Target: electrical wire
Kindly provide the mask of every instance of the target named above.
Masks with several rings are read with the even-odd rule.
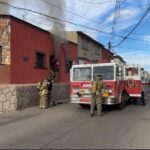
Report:
[[[150,10],[150,5],[147,9],[138,22],[130,32],[125,36],[123,40],[122,40],[116,45],[112,47],[117,47],[122,44],[125,40],[127,40],[130,35],[135,31],[133,30],[137,30],[136,29],[142,22],[149,12]]]
[[[119,0],[116,0],[115,9],[113,23],[112,30],[110,40],[111,42],[113,35],[114,32],[115,34],[115,28],[117,24],[118,18],[120,14],[120,4]]]
[[[90,4],[104,4],[116,2],[114,0],[112,1],[99,2],[91,2],[83,0],[80,0],[80,2]]]
[[[31,12],[37,14],[38,14],[47,18],[48,18],[60,21],[60,22],[64,22],[70,24],[81,27],[85,29],[86,29],[97,32],[103,33],[108,35],[112,34],[110,33],[96,29],[92,28],[82,25],[68,21],[56,18],[56,17],[49,16],[39,12],[28,9],[17,7],[10,4],[4,2],[0,2],[0,4],[1,4],[12,7],[12,8],[20,10],[28,10],[26,11]],[[134,40],[146,42],[150,42],[149,41],[137,39],[131,38],[129,39]],[[125,39],[124,38],[126,37],[119,35],[115,35],[114,33],[114,36],[121,38]]]
[[[54,4],[49,1],[45,0],[42,0],[47,4],[53,6],[56,8],[58,8],[58,9],[66,12],[72,14],[81,18],[92,22],[92,23],[96,23],[96,24],[105,26],[106,27],[111,27],[106,25],[105,25],[100,22],[97,21],[93,19],[80,15],[69,10],[62,7],[58,6]]]
[[[84,28],[95,31],[109,35],[111,34],[108,32],[107,32],[97,29],[83,25],[79,24],[69,21],[59,18],[53,17],[55,16],[50,16],[37,11],[32,10],[19,7],[14,6],[10,4],[4,2],[0,2],[0,4],[6,5],[16,9],[23,10],[23,11],[26,10],[33,13],[38,14],[45,17],[55,20],[66,23],[70,24]],[[113,34],[115,36],[122,38],[124,38],[124,36]]]
[[[93,22],[99,25],[102,25],[106,27],[111,27],[109,26],[104,24],[93,19],[88,18],[73,12],[62,7],[58,6],[55,5],[55,4],[48,2],[50,1],[44,0],[43,1],[49,5],[54,6],[54,7],[59,9],[60,11],[60,9],[74,15],[79,17],[83,19],[85,19],[89,21]],[[120,9],[118,12],[118,16],[120,16]],[[133,39],[133,38],[130,40],[135,40],[139,41],[139,39]],[[139,35],[137,33],[133,33],[135,35]],[[117,29],[120,31],[122,30]],[[120,8],[120,3],[119,6]],[[144,42],[146,42],[145,40]],[[141,34],[140,33],[140,35],[141,35]]]

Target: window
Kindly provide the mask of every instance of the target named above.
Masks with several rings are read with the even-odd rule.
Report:
[[[103,80],[114,80],[114,66],[97,66],[99,67],[94,67],[93,72],[93,77],[95,80],[96,75],[101,75]]]
[[[123,75],[123,71],[121,67],[119,66],[117,66],[116,71],[116,75],[118,76],[122,76]]]
[[[71,62],[73,61],[67,61],[66,64],[66,73],[69,73],[73,63]]]
[[[84,38],[82,38],[82,48],[87,50],[88,48],[88,44],[89,42]]]
[[[37,52],[35,58],[36,61],[35,62],[37,68],[44,68],[45,66],[44,67],[45,63],[45,54]]]
[[[100,56],[100,54],[96,52],[94,54],[98,56]]]
[[[128,76],[138,76],[139,74],[138,67],[129,67],[131,68],[126,68],[125,71],[125,75]]]
[[[99,51],[100,48],[99,47],[97,44],[94,44],[95,48],[95,51]]]
[[[54,68],[54,55],[51,55],[49,58],[49,66],[50,68]]]
[[[2,64],[2,46],[0,46],[0,64]]]
[[[81,68],[74,68],[73,71],[73,80],[76,81],[91,81],[91,68],[89,67],[85,67]]]

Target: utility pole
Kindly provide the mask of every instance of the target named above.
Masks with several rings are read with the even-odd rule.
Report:
[[[109,52],[110,51],[112,47],[111,42],[109,40],[108,47]]]

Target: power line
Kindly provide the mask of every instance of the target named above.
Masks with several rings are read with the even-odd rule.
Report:
[[[114,0],[112,1],[99,2],[91,2],[83,0],[81,0],[79,1],[84,3],[91,4],[105,4],[115,2]]]
[[[111,43],[112,37],[113,39],[113,34],[115,34],[115,28],[117,24],[119,16],[120,16],[120,1],[118,0],[116,0],[115,9],[113,23],[112,30],[109,44],[109,48],[110,50],[111,48],[114,53],[114,54],[118,55],[117,54],[112,48]]]
[[[55,5],[55,4],[48,2],[50,1],[44,0],[44,2],[50,5],[62,10],[74,15],[80,17],[80,18],[88,20],[95,23],[99,25],[102,25],[106,27],[110,27],[110,26],[103,24],[102,23],[97,21],[93,19],[88,18],[73,12],[62,7],[58,6]],[[132,40],[143,41],[139,39],[137,39],[129,38]],[[120,10],[118,12],[117,13],[119,17],[120,14]],[[117,7],[119,7],[119,9],[120,9],[120,5],[119,3]],[[132,33],[136,35],[138,34],[134,33]],[[121,31],[120,29],[119,31]],[[146,42],[145,40],[144,42]],[[148,40],[147,42],[149,42]]]
[[[150,10],[150,5],[148,8],[142,16],[141,18],[131,31],[125,36],[127,37],[124,37],[124,39],[120,41],[117,45],[116,45],[112,47],[117,47],[122,44],[125,40],[127,40],[130,35],[135,31],[133,30],[137,30],[136,29],[141,23],[147,15],[148,14]]]
[[[39,12],[28,9],[17,7],[10,4],[4,2],[0,2],[1,4],[9,6],[15,9],[22,10],[26,10],[26,11],[41,15],[42,16],[52,19],[57,20],[61,22],[63,22],[77,26],[87,29],[93,31],[106,34],[108,35],[112,34],[110,33],[96,29],[86,26],[75,23],[65,20],[50,16],[47,15]],[[126,38],[124,36],[113,34],[115,36],[121,38]],[[142,40],[130,38],[132,40],[136,40],[146,42],[146,40]],[[148,40],[147,42],[149,42]]]
[[[34,0],[30,9],[32,10],[35,6],[38,1],[36,0]],[[27,11],[24,15],[25,16],[27,16],[28,15]],[[26,8],[26,7],[25,6],[25,8]]]
[[[115,33],[115,27],[117,24],[118,18],[120,14],[120,4],[119,0],[116,0],[115,9],[114,17],[113,22],[112,31],[110,40],[111,38],[112,40],[113,35],[112,37],[112,34]]]
[[[120,47],[119,45],[119,49],[124,49],[129,50],[127,49],[132,50],[136,50],[145,51],[147,49],[143,50],[143,46],[141,50],[141,48],[136,49],[138,48],[126,47]],[[148,49],[148,51],[149,51],[149,50]]]
[[[128,5],[135,6],[146,6],[150,4],[150,3],[140,4],[135,4],[134,2],[134,4],[127,2],[124,1],[122,2]]]
[[[55,6],[57,5],[51,3],[48,1],[44,0],[46,3],[57,8],[62,9],[62,10],[72,14],[76,16],[81,17],[83,19],[85,19],[98,24],[99,26],[99,24],[105,26],[106,27],[110,27],[110,26],[102,24],[102,23],[92,19],[82,16],[71,11],[66,9],[59,6]],[[131,38],[129,39],[133,40],[142,41],[139,39],[135,39]],[[118,17],[120,14],[120,9],[118,12]],[[136,35],[138,34],[134,33],[132,33]],[[120,29],[119,31],[121,31]],[[145,40],[144,42],[146,42]],[[120,5],[119,6],[120,8]],[[148,42],[149,42],[149,41],[148,40]]]
[[[94,28],[79,24],[69,21],[54,17],[55,16],[50,16],[42,13],[40,12],[35,11],[28,9],[23,8],[14,6],[10,4],[4,2],[0,2],[1,4],[9,6],[16,9],[22,10],[26,10],[30,12],[35,13],[48,18],[62,22],[69,23],[70,24],[84,28],[95,31],[109,35],[110,35],[110,33],[100,30]],[[114,34],[113,35],[121,38],[125,38],[123,36]]]
[[[49,5],[54,6],[54,7],[60,9],[58,10],[62,9],[60,10],[65,11],[69,13],[79,17],[83,19],[91,21],[93,24],[93,22],[99,25],[102,25],[106,27],[111,27],[106,25],[105,25],[100,22],[97,21],[93,19],[80,15],[69,10],[62,7],[61,7],[49,2],[50,1],[44,0],[43,1]]]

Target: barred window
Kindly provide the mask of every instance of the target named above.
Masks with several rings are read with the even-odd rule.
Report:
[[[45,54],[37,52],[35,56],[35,64],[37,68],[44,68],[45,66],[44,67],[45,63]]]

